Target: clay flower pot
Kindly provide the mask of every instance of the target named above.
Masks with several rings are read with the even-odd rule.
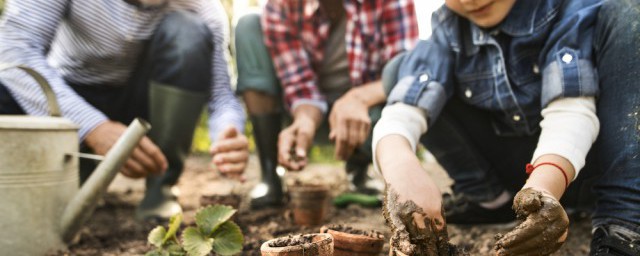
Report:
[[[334,245],[333,238],[330,234],[322,233],[315,233],[317,234],[300,235],[277,238],[264,242],[261,247],[261,255],[264,256],[330,256],[334,255]]]
[[[367,256],[380,255],[384,245],[384,237],[380,232],[372,230],[368,231],[357,229],[342,225],[331,225],[327,226],[323,226],[320,231],[322,233],[326,233],[331,234],[334,238],[334,256]]]
[[[302,185],[298,186],[294,186],[290,188],[290,200],[293,213],[294,224],[305,226],[313,226],[321,224],[326,214],[329,201],[329,196],[328,187],[320,185]]]

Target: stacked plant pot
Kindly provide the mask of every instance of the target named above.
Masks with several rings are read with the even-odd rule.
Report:
[[[327,186],[323,185],[307,185],[297,184],[289,188],[290,194],[290,201],[293,214],[294,224],[305,226],[316,226],[322,224],[323,221],[326,214],[329,203],[329,191]]]

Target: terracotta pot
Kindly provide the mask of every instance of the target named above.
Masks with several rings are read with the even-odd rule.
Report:
[[[286,238],[286,237],[273,239],[263,243],[261,247],[261,255],[264,256],[330,256],[334,255],[334,245],[333,238],[330,234],[322,233],[303,235],[304,237],[308,237],[311,241],[308,243],[296,245],[284,246],[279,246],[271,244],[276,240]]]
[[[353,232],[344,231],[344,229],[337,228],[330,226],[323,226],[320,231],[323,233],[331,234],[334,238],[334,256],[367,256],[380,255],[383,249],[384,243],[384,237],[377,232],[373,235],[367,234],[359,230],[354,230],[359,232],[354,232],[359,234],[353,234]]]
[[[321,224],[326,214],[329,201],[329,196],[328,187],[317,185],[305,185],[301,186],[290,187],[290,196],[294,222],[298,225],[309,226],[313,226]]]

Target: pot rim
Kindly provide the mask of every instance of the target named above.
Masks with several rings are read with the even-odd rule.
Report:
[[[294,251],[298,250],[303,249],[304,245],[299,245],[279,247],[273,247],[269,246],[269,242],[283,237],[278,237],[269,240],[265,242],[261,245],[261,251],[266,252],[266,251],[271,252],[285,252]],[[333,235],[326,233],[312,233],[310,234],[302,234],[305,235],[311,235],[316,237],[318,236],[322,237],[321,239],[307,244],[307,247],[314,245],[320,246],[324,244],[328,244],[333,242]]]
[[[322,226],[320,232],[325,233],[331,234],[335,238],[336,234],[338,236],[342,236],[346,238],[373,242],[384,241],[384,236],[376,238],[369,236],[361,234],[354,234],[346,232],[333,229],[327,226]]]

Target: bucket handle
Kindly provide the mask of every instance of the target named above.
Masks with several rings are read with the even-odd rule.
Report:
[[[49,83],[40,73],[33,69],[29,67],[22,65],[15,65],[3,63],[0,63],[0,71],[9,70],[7,69],[16,68],[21,69],[34,79],[38,83],[40,87],[43,91],[46,98],[49,110],[49,115],[55,117],[61,117],[61,113],[60,108],[55,95]]]

